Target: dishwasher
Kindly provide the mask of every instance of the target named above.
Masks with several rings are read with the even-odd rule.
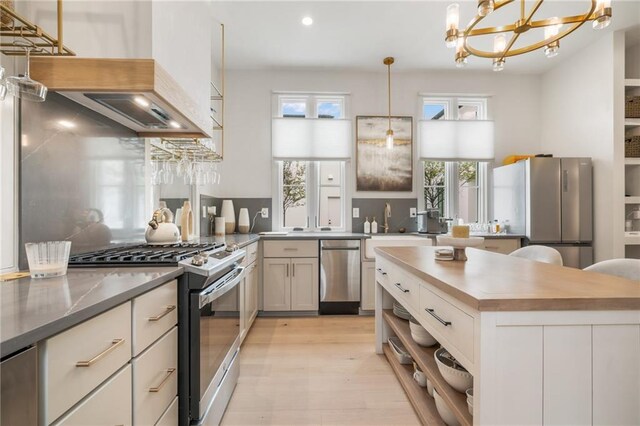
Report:
[[[320,261],[321,265],[320,272],[320,303],[319,310],[320,314],[358,314],[360,303],[360,240],[343,240],[334,239],[330,240],[320,240]]]

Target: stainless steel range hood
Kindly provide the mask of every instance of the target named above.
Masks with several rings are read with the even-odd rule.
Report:
[[[143,137],[211,137],[212,121],[203,108],[199,109],[195,103],[170,75],[165,71],[152,59],[103,59],[68,57],[32,57],[31,62],[31,77],[47,86],[50,91],[55,91],[133,130]]]

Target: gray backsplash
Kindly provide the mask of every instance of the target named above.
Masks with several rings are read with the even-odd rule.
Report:
[[[272,221],[271,217],[272,211],[272,198],[223,198],[233,200],[236,222],[237,224],[239,212],[241,208],[248,208],[250,223],[252,223],[254,216],[264,207],[269,208],[269,218],[263,220],[259,214],[255,221],[255,226],[252,232],[255,233],[263,232],[272,230]],[[215,206],[217,210],[217,215],[220,215],[221,208],[223,199],[205,195],[200,196],[200,206]],[[211,235],[210,224],[208,219],[200,218],[200,235],[203,236]]]
[[[45,103],[21,102],[20,118],[21,149],[20,190],[20,258],[22,267],[26,266],[22,243],[61,240],[72,240],[71,252],[86,252],[118,242],[142,241],[150,213],[144,211],[145,187],[144,174],[145,141],[130,130],[56,93],[49,93]],[[74,123],[74,128],[64,128],[59,123],[60,119]]]
[[[396,198],[391,199],[385,198],[352,198],[352,208],[359,208],[359,218],[352,218],[352,231],[358,233],[364,232],[364,221],[367,216],[371,222],[375,216],[378,223],[378,233],[384,233],[382,226],[384,222],[384,211],[385,203],[389,203],[391,207],[391,215],[389,219],[389,224],[390,228],[388,232],[393,233],[398,232],[401,227],[406,228],[406,232],[417,232],[417,226],[416,218],[410,218],[410,208],[417,208],[417,198],[404,198],[400,199]]]

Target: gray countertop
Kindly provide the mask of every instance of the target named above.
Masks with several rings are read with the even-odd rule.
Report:
[[[164,267],[84,268],[69,268],[66,276],[46,279],[36,279],[26,278],[0,283],[0,357],[5,356],[56,334],[156,287],[182,274],[182,267]]]
[[[261,237],[257,234],[235,234],[228,234],[223,237],[207,236],[202,236],[197,238],[197,241],[201,243],[212,242],[224,242],[228,245],[233,244],[237,244],[240,249],[254,242],[258,241]]]

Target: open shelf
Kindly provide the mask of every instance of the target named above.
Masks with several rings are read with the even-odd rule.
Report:
[[[626,87],[640,87],[640,79],[625,79],[624,83]]]
[[[383,351],[396,375],[400,383],[408,397],[415,411],[423,425],[445,425],[438,413],[435,404],[435,400],[429,396],[425,388],[420,387],[413,378],[413,366],[400,364],[389,346],[386,342],[383,346]]]
[[[625,199],[625,204],[640,204],[640,196],[626,196]]]
[[[625,129],[629,130],[630,128],[634,128],[640,126],[640,119],[638,118],[625,118],[624,125],[625,125]]]
[[[465,394],[459,392],[452,388],[443,378],[438,369],[434,356],[437,347],[426,348],[420,346],[412,340],[408,321],[396,317],[391,310],[383,310],[383,318],[391,328],[401,341],[414,360],[427,377],[432,383],[439,394],[454,414],[462,426],[473,426],[473,418],[469,413]]]
[[[625,165],[640,165],[640,158],[625,158]]]

